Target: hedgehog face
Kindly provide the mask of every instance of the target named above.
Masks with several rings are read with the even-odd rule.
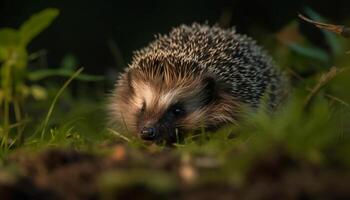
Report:
[[[199,119],[207,114],[207,110],[203,108],[209,104],[213,98],[214,83],[209,78],[204,80],[200,77],[196,78],[197,79],[187,77],[186,83],[181,83],[178,78],[174,77],[177,81],[165,81],[163,77],[155,77],[152,79],[144,79],[140,76],[144,74],[138,74],[138,72],[129,72],[131,76],[130,88],[133,93],[131,97],[132,101],[136,108],[135,112],[133,114],[133,123],[137,132],[142,139],[163,142],[161,141],[172,142],[182,138],[184,132],[191,131],[197,127],[202,119]]]
[[[112,100],[111,109],[113,111],[112,116],[120,122],[124,122],[128,129],[135,133],[145,140],[150,140],[156,142],[162,142],[171,143],[183,138],[187,133],[199,131],[202,128],[215,128],[219,127],[223,124],[234,122],[234,111],[237,106],[236,102],[230,94],[226,86],[218,81],[210,73],[192,71],[193,67],[188,64],[176,65],[162,61],[150,66],[140,65],[138,67],[130,68],[120,79],[117,86],[116,97]]]

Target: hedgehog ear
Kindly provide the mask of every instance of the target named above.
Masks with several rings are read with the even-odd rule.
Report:
[[[204,103],[207,104],[213,101],[217,96],[218,88],[218,84],[215,78],[211,76],[205,76],[202,81],[202,83],[204,86],[204,87],[203,91],[205,95],[205,99]]]
[[[202,84],[204,84],[205,103],[206,104],[207,104],[218,98],[219,98],[221,92],[228,92],[229,88],[230,88],[227,84],[222,81],[211,75],[207,75],[209,76],[205,76],[202,81]]]

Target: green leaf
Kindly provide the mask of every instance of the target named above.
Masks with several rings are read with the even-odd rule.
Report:
[[[0,63],[4,61],[8,57],[8,53],[7,48],[3,47],[0,46]]]
[[[341,45],[340,38],[335,34],[328,31],[324,29],[320,29],[322,32],[324,36],[326,41],[330,48],[333,56],[337,56],[342,55],[344,51]],[[327,22],[327,20],[323,17],[313,10],[311,8],[307,7],[306,9],[305,7],[305,11],[309,17],[313,20],[321,22]]]
[[[61,69],[45,69],[47,70],[42,70],[31,72],[28,73],[28,79],[32,81],[36,81],[53,76],[56,76],[69,77],[75,72],[71,70]],[[104,80],[104,77],[100,76],[90,75],[84,74],[80,74],[82,75],[77,76],[76,80],[85,81],[100,81]]]
[[[26,50],[21,46],[7,46],[9,47],[0,46],[0,62],[4,63],[6,62],[11,65],[17,68],[18,69],[22,69],[26,67],[27,65],[27,55],[28,57]]]
[[[11,47],[18,46],[20,43],[20,37],[18,33],[15,29],[9,28],[4,28],[0,29],[0,47],[4,48],[5,47]]]
[[[21,43],[26,46],[31,40],[46,28],[47,28],[58,15],[60,10],[52,8],[49,8],[31,16],[29,20],[28,20],[22,24],[19,30],[19,33],[21,37]]]
[[[13,48],[10,55],[11,55],[11,58],[9,59],[13,59],[13,65],[18,69],[23,69],[27,66],[27,62],[28,56],[27,52],[25,48],[21,46],[20,46],[16,48]],[[17,73],[19,72],[18,70]]]
[[[320,61],[325,63],[329,61],[330,59],[328,55],[324,50],[314,47],[308,47],[302,46],[298,44],[294,43],[287,44],[291,50],[297,53],[306,57]]]

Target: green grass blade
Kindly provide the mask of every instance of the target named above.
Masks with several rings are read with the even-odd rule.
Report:
[[[83,68],[81,68],[75,72],[64,84],[60,89],[54,98],[52,103],[51,104],[48,112],[45,118],[42,129],[41,136],[41,141],[44,137],[44,135],[46,131],[47,125],[52,114],[55,106],[57,102],[58,99],[70,83],[83,71]]]
[[[38,81],[43,79],[46,78],[54,76],[68,77],[72,76],[70,75],[75,71],[64,69],[47,69],[43,70],[40,70],[28,73],[28,79],[31,81]],[[76,79],[80,81],[100,81],[104,80],[104,77],[100,76],[90,75],[86,74],[82,74],[76,77]]]

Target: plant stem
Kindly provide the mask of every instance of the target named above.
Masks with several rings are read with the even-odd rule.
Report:
[[[19,98],[18,96],[14,98],[13,103],[14,111],[17,124],[18,123],[22,121],[22,117],[20,101],[20,96]],[[16,129],[17,131],[17,137],[16,137],[19,142],[23,141],[22,140],[22,135],[24,128],[23,129],[25,122],[24,124],[20,126]]]
[[[9,133],[10,115],[10,105],[12,89],[11,88],[11,64],[10,60],[6,62],[1,66],[2,70],[1,72],[2,74],[2,89],[4,93],[4,110],[3,129],[1,137],[1,148],[6,149],[7,147],[7,142]]]

